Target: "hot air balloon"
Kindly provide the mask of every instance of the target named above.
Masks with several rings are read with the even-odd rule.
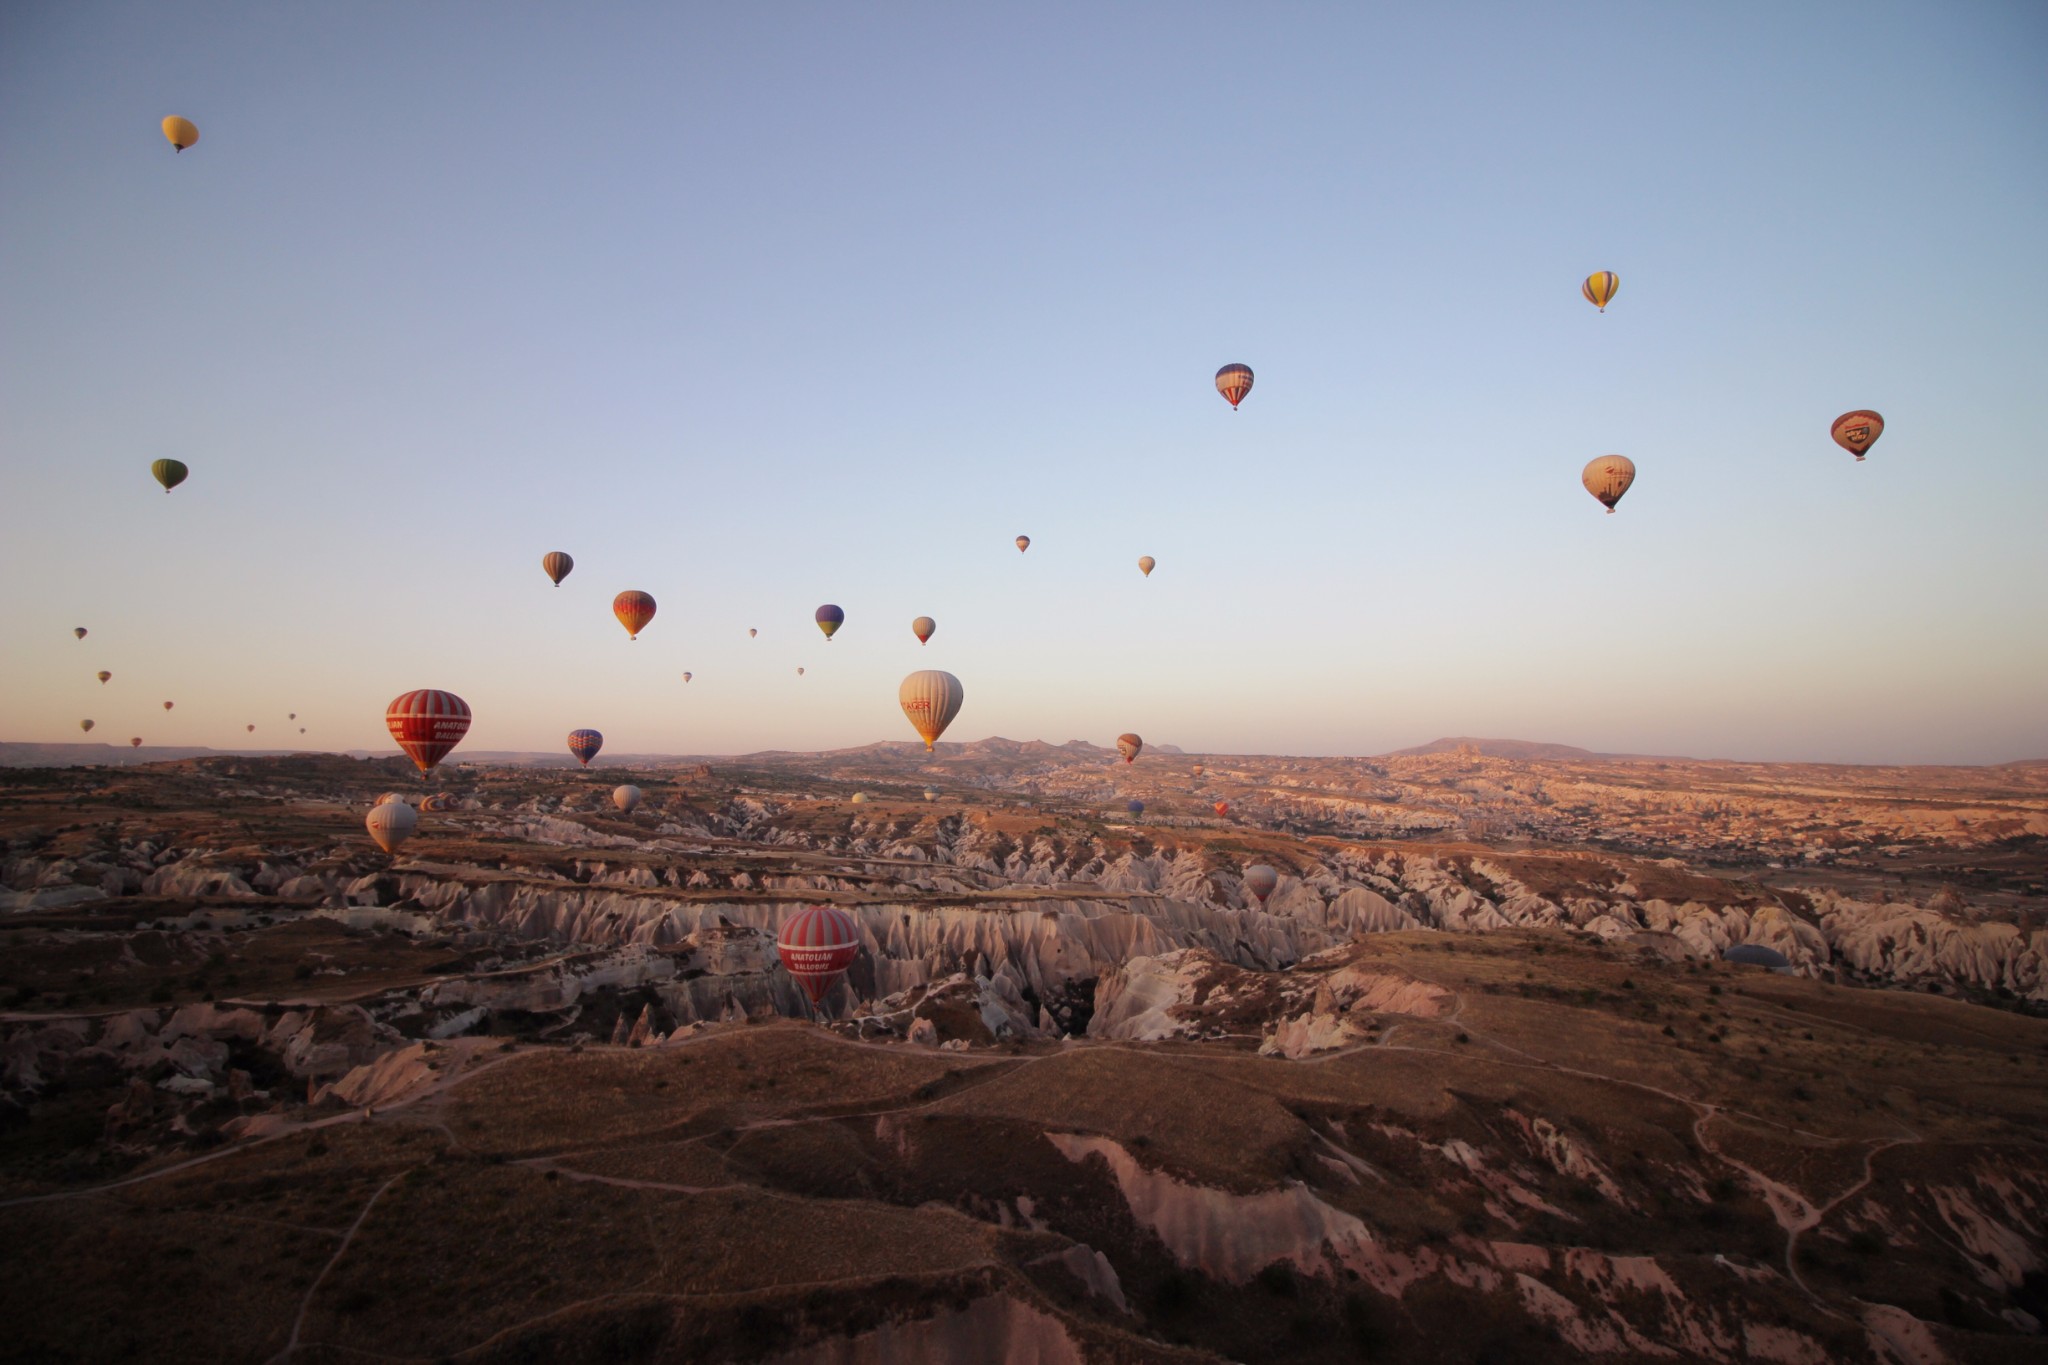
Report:
[[[373,802],[373,808],[394,803],[406,803],[407,799],[406,794],[396,791],[387,791],[377,796]]]
[[[579,761],[581,765],[587,768],[591,759],[596,756],[603,744],[603,735],[594,729],[578,729],[569,733],[567,740],[567,748]]]
[[[1140,799],[1133,798],[1126,803],[1127,812],[1133,816],[1141,816],[1145,810],[1145,803]]]
[[[1015,538],[1016,547],[1021,553],[1027,551],[1031,543],[1031,538],[1027,535],[1020,535]]]
[[[1588,276],[1582,285],[1582,295],[1603,313],[1606,305],[1618,291],[1618,276],[1612,271],[1600,271]]]
[[[106,670],[101,670],[96,675],[97,678],[103,685],[111,679],[111,672]]]
[[[814,619],[829,642],[844,621],[845,615],[840,607],[830,604],[819,606],[814,614]]]
[[[142,738],[138,737],[135,737],[130,740],[131,747],[139,748],[143,742]]]
[[[1246,868],[1244,875],[1244,885],[1258,900],[1262,906],[1277,887],[1279,878],[1277,870],[1269,865],[1257,864]]]
[[[556,587],[570,573],[574,566],[573,558],[567,552],[555,551],[544,555],[542,561],[543,570]]]
[[[166,701],[162,703],[163,709],[168,712],[173,709],[174,703],[170,701]]]
[[[74,637],[81,640],[87,637],[88,629],[83,627],[74,628]]]
[[[427,795],[420,803],[418,809],[422,812],[437,812],[449,810],[454,808],[454,797],[447,793],[438,792]]]
[[[939,794],[936,788],[928,787],[923,790],[923,797],[928,803],[935,802]]]
[[[253,733],[256,727],[252,724],[248,724],[245,728],[248,733]]]
[[[750,628],[748,633],[750,638],[755,638],[758,634],[758,630],[755,628]]]
[[[783,965],[817,1008],[857,957],[860,949],[860,935],[855,921],[846,913],[832,906],[809,906],[784,921],[777,935],[777,951]]]
[[[922,670],[908,675],[899,686],[899,701],[902,709],[926,744],[928,753],[958,713],[964,699],[964,689],[958,678],[947,672],[936,670]]]
[[[912,621],[912,629],[921,644],[927,642],[936,629],[935,620],[927,616],[920,616]]]
[[[1192,772],[1193,776],[1199,778],[1205,773],[1205,766],[1200,763],[1193,765]]]
[[[152,475],[164,488],[167,494],[174,488],[186,480],[189,474],[189,468],[180,461],[173,459],[160,459],[153,462],[151,469]]]
[[[1232,363],[1219,369],[1215,377],[1215,385],[1219,393],[1228,400],[1234,411],[1253,386],[1253,372],[1249,367],[1240,363]]]
[[[852,804],[864,804],[868,802],[868,795],[864,792],[857,792],[851,798]]]
[[[1220,817],[1229,815],[1229,806],[1227,801],[1217,801],[1213,808],[1216,815]]]
[[[1853,455],[1858,462],[1863,461],[1868,450],[1883,433],[1885,423],[1881,415],[1872,410],[1854,410],[1837,418],[1831,426],[1830,433],[1835,442]]]
[[[471,725],[471,712],[467,703],[452,693],[434,689],[417,689],[400,695],[387,706],[386,723],[390,733],[423,774],[439,763],[459,742]]]
[[[611,795],[613,803],[621,812],[630,814],[643,800],[642,790],[636,786],[628,784],[615,788]]]
[[[1764,945],[1749,943],[1731,945],[1721,953],[1724,960],[1740,964],[1760,966],[1781,974],[1792,974],[1794,970],[1792,963],[1785,955]]]
[[[1631,486],[1637,471],[1631,460],[1619,455],[1605,455],[1590,461],[1582,471],[1582,484],[1612,515],[1618,502]]]
[[[399,848],[417,829],[418,815],[413,807],[401,800],[376,805],[367,815],[365,825],[373,840],[388,854],[395,854]]]
[[[637,640],[637,635],[653,618],[656,613],[656,602],[650,594],[636,590],[620,592],[614,599],[614,614],[628,631],[631,638]]]
[[[296,720],[296,713],[288,713],[288,720]]]
[[[1115,744],[1117,750],[1127,765],[1133,762],[1143,749],[1143,739],[1134,733],[1125,733],[1117,737]]]
[[[796,669],[796,674],[800,677],[804,675],[805,671],[804,667],[800,666]]]
[[[682,675],[683,681],[687,684],[693,679],[693,672],[685,671]]]
[[[1151,556],[1147,555],[1140,557],[1137,562],[1143,575],[1148,577],[1156,565],[1156,560]]]
[[[161,128],[164,135],[178,153],[188,147],[195,145],[200,135],[195,125],[187,119],[177,116],[168,116],[162,120]]]
[[[95,722],[90,719],[85,719],[80,722],[81,730],[88,733],[95,727]]]
[[[302,735],[306,733],[305,727],[301,727],[299,731]]]

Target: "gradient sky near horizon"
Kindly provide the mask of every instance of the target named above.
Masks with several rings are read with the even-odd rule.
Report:
[[[0,740],[107,740],[224,746],[306,744],[386,750],[384,703],[419,685],[457,691],[477,714],[465,749],[557,749],[571,727],[600,728],[611,752],[725,753],[910,739],[895,686],[914,667],[951,669],[967,692],[949,739],[1145,737],[1199,751],[1368,754],[1448,735],[1517,736],[1611,751],[1862,762],[1991,762],[2048,755],[2048,84],[2048,9],[2035,3],[1728,5],[202,5],[21,3],[0,10],[0,486]],[[1583,463],[1612,450],[1637,462],[1637,484],[1611,518],[1578,485]],[[1868,405],[1889,427],[1863,465],[1828,441],[1832,418]],[[620,589],[651,591],[661,611],[637,643],[610,616]],[[1232,360],[1255,367],[1257,387],[1234,415],[1210,378]],[[175,157],[157,128],[173,112],[198,123],[201,143]],[[1604,317],[1577,290],[1597,269],[1622,278]],[[165,455],[193,468],[169,498],[147,473]],[[849,618],[829,646],[810,621],[824,601]],[[552,548],[578,563],[558,590],[538,566]]]

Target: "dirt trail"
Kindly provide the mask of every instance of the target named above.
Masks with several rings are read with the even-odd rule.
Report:
[[[372,1194],[342,1238],[340,1245],[309,1287],[301,1303],[286,1345],[266,1365],[275,1365],[286,1360],[299,1348],[301,1331],[314,1297],[321,1285],[346,1253],[354,1237],[380,1199],[390,1188],[416,1168],[409,1168],[392,1176]]]

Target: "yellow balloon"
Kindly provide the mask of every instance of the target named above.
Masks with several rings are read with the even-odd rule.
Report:
[[[171,142],[175,151],[180,152],[186,148],[195,145],[199,138],[199,133],[195,125],[185,118],[174,116],[164,118],[161,125],[164,136]]]
[[[947,672],[936,670],[923,670],[908,675],[899,687],[899,703],[929,752],[958,712],[964,699],[964,690],[958,678]]]

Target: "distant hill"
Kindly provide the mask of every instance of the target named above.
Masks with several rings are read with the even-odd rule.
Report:
[[[1521,740],[1466,737],[1445,737],[1420,745],[1391,752],[1380,757],[1424,756],[1456,752],[1468,745],[1481,756],[1512,760],[1584,761],[1589,760],[1624,761],[1694,761],[1678,756],[1594,752],[1578,746]]]
[[[205,757],[278,757],[313,751],[289,748],[277,749],[221,750],[200,746],[132,746],[124,744],[0,742],[0,767],[62,767],[88,765],[123,766]],[[361,758],[371,756],[365,751],[351,751],[348,756]]]

